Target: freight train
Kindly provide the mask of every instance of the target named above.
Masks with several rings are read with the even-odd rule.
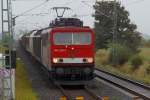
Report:
[[[49,75],[49,77],[53,79],[61,84],[85,84],[87,83],[94,78],[94,33],[92,29],[88,27],[83,26],[83,22],[79,19],[75,18],[56,18],[56,19],[52,21],[49,25],[49,27],[38,30],[34,30],[32,31],[28,34],[23,35],[21,38],[21,43],[24,49],[32,56],[42,64],[47,71]]]

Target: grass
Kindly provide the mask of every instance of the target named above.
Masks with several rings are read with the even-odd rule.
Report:
[[[5,53],[5,50],[8,50],[8,48],[3,46],[0,44],[0,53]]]
[[[15,79],[16,77],[15,84],[15,95],[16,99],[14,100],[39,100],[37,99],[37,95],[32,89],[31,84],[27,76],[27,74],[24,68],[24,65],[18,57],[17,62],[16,74]],[[0,53],[5,53],[5,50],[7,50],[7,48],[2,46],[1,44],[0,46]]]
[[[141,49],[140,56],[142,56],[144,60],[150,62],[150,48],[141,48],[140,51]]]
[[[37,97],[37,95],[33,90],[31,86],[31,84],[27,76],[27,74],[24,68],[24,65],[18,57],[17,61],[16,76],[16,85],[15,83],[16,89],[16,93],[15,91],[16,95],[16,100],[38,100]]]
[[[131,65],[130,61],[129,61],[123,65],[121,66],[114,66],[116,67],[111,66],[108,62],[108,51],[103,49],[104,50],[101,50],[97,51],[95,61],[96,59],[96,65],[101,68],[105,70],[109,71],[115,74],[125,77],[138,81],[142,82],[146,84],[150,84],[150,73],[147,73],[147,69],[150,69],[150,48],[141,48],[141,52],[139,54],[142,58],[144,63],[137,69],[135,70],[132,69],[132,65]]]

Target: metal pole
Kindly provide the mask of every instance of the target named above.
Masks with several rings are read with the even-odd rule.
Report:
[[[2,76],[2,89],[1,90],[2,90],[2,94],[0,100],[10,100],[10,99],[13,100],[13,96],[12,96],[12,76],[11,76],[11,50],[12,50],[12,11],[11,11],[11,0],[1,0],[1,11],[2,11],[2,40],[3,42],[2,43],[4,43],[3,45],[5,45],[8,46],[9,51],[8,54],[6,54],[6,55],[4,54],[5,55],[5,59],[6,59],[6,56],[9,56],[9,58],[10,60],[9,60],[9,65],[7,66],[5,65],[5,62],[3,61],[4,64],[3,71],[7,72],[7,75],[4,75]],[[5,41],[5,42],[7,42],[7,43],[4,43],[4,41],[3,40],[5,40],[7,38],[7,41]],[[6,69],[6,67],[9,69]],[[7,26],[6,26],[7,25]],[[4,52],[3,52],[4,53]]]
[[[3,22],[3,0],[1,0],[1,13],[2,11],[1,18]],[[2,21],[2,40],[4,36],[3,35],[3,30],[4,32],[3,28],[4,30],[3,23]]]
[[[113,15],[114,19],[113,17],[114,21],[113,34],[113,43],[114,47],[113,52],[113,63],[117,64],[118,63],[117,52],[115,46],[115,45],[117,42],[117,0],[114,0],[114,11]]]
[[[3,79],[4,81],[3,76],[0,77],[2,79],[0,80],[2,83],[1,88],[0,86],[1,90],[0,93],[1,91],[0,98],[1,99],[3,99],[4,91],[3,92],[4,88],[4,86]],[[1,12],[2,12],[1,16],[2,22],[3,20],[3,0],[1,0]],[[4,29],[3,31],[4,28],[3,25],[3,21],[2,24],[1,23],[2,27],[2,42],[3,40],[3,36],[4,38],[3,33]],[[3,60],[2,62],[2,67],[3,65]],[[2,46],[1,49],[2,51]],[[3,58],[3,57],[2,56],[2,58]]]

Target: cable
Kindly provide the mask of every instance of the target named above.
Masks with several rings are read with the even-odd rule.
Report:
[[[94,8],[92,6],[87,3],[87,1],[81,1],[82,3],[92,8]]]
[[[12,0],[13,2],[18,1],[24,1],[22,2],[26,1],[28,2],[31,1],[44,1],[44,0]],[[45,1],[49,1],[50,0],[46,0]]]
[[[30,12],[31,10],[33,10],[37,8],[40,6],[44,5],[46,1],[47,2],[49,0],[45,1],[45,2],[39,5],[38,5],[18,15],[18,16],[43,16],[49,14],[50,13],[26,14],[26,13]],[[86,17],[86,16],[89,16],[93,14],[78,15],[76,14],[76,17]],[[74,0],[71,0],[63,4],[63,5],[67,5],[73,3]],[[27,19],[26,18],[24,20],[18,22],[21,22]],[[71,9],[75,13],[73,9]],[[23,1],[23,0],[22,0]],[[26,14],[26,15],[25,14]]]
[[[136,4],[142,2],[146,0],[137,0],[129,3],[126,4],[129,5]]]
[[[72,0],[63,4],[64,5],[68,5],[72,3],[73,3],[74,0]]]
[[[22,16],[44,16],[50,13],[37,13],[35,14],[27,14]]]
[[[48,1],[49,0],[45,1],[42,3],[38,5],[37,5],[30,9],[25,11],[22,13],[17,15],[16,17],[22,16],[26,13],[30,12],[35,9],[38,8],[48,2]]]
[[[38,16],[45,16],[49,14],[48,12],[43,13],[43,11],[43,10],[39,12],[42,12],[42,13],[29,14],[25,14],[25,13],[20,14],[20,15],[15,17],[21,17],[19,16],[22,15],[20,16],[24,17],[22,16],[27,17],[33,16],[31,17]],[[22,22],[28,19],[29,18],[24,18],[23,20],[19,21],[17,21],[17,23],[20,22]],[[44,5],[44,8],[46,6],[45,3],[46,1],[46,4],[48,4],[46,0],[43,4],[42,2],[40,5]],[[36,8],[37,8],[38,5],[34,7],[31,9]],[[25,12],[27,12],[26,10]]]
[[[97,12],[103,15],[108,18],[112,19],[111,16],[109,16],[104,13],[100,11]],[[94,8],[92,6],[88,4],[84,1],[82,1],[80,2],[86,5],[91,8]]]

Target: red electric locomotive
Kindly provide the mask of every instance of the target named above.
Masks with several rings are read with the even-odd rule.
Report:
[[[22,43],[28,45],[26,49],[28,52],[40,62],[41,62],[49,73],[49,76],[56,81],[57,81],[61,84],[83,84],[88,82],[86,81],[92,80],[94,76],[94,72],[93,74],[94,68],[94,34],[93,30],[88,27],[83,27],[83,22],[78,19],[74,18],[59,18],[61,19],[57,19],[50,24],[50,27],[36,31],[35,31],[28,35],[26,35],[22,38],[27,38],[29,39],[24,39],[22,40],[26,40],[26,43]]]

